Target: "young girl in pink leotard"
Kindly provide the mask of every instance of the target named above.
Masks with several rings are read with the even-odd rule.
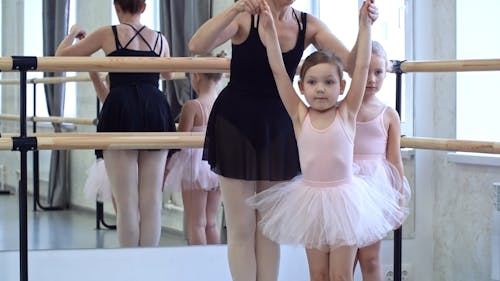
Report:
[[[185,218],[188,244],[193,245],[216,244],[220,243],[220,236],[216,221],[217,212],[221,204],[221,196],[217,174],[211,171],[208,162],[202,160],[202,148],[187,148],[175,153],[168,161],[167,172],[164,189],[171,192],[182,191]],[[178,132],[205,132],[209,114],[217,95],[217,86],[223,74],[217,73],[192,73],[191,78],[191,83],[198,97],[183,104],[178,128]]]
[[[400,149],[400,121],[398,113],[392,108],[383,103],[376,95],[382,87],[389,65],[386,53],[381,44],[375,41],[372,44],[372,53],[365,94],[357,117],[356,132],[354,143],[354,163],[359,166],[359,174],[369,178],[378,184],[371,186],[381,191],[395,189],[401,192],[393,194],[400,203],[403,213],[402,222],[407,216],[409,211],[407,207],[411,193],[408,182],[404,176],[403,166]],[[359,249],[357,255],[364,281],[382,281],[382,274],[379,253],[380,255],[381,240]]]
[[[314,52],[304,62],[301,69],[299,87],[308,104],[307,106],[299,97],[286,73],[272,16],[266,1],[261,1],[260,23],[265,31],[261,37],[266,47],[270,65],[283,103],[291,118],[297,141],[302,174],[291,181],[278,184],[252,197],[248,202],[260,212],[261,218],[259,225],[264,235],[279,243],[305,245],[311,280],[352,280],[353,276],[352,267],[358,247],[368,245],[379,240],[400,223],[400,208],[396,201],[386,195],[390,191],[379,192],[370,190],[371,182],[354,174],[353,165],[353,142],[355,133],[356,117],[362,101],[368,72],[371,53],[371,20],[368,15],[368,4],[364,3],[360,12],[357,45],[357,54],[352,75],[352,81],[346,97],[340,103],[337,98],[344,92],[345,82],[342,78],[343,69],[339,59],[333,54],[321,51]]]

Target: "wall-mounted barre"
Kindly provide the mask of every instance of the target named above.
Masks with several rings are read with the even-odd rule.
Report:
[[[182,57],[155,58],[135,57],[22,57],[24,65],[27,63],[33,66],[26,71],[65,72],[111,71],[120,72],[161,72],[165,71],[180,72],[197,72],[224,73],[229,72],[230,58]],[[403,72],[452,72],[475,71],[496,71],[500,70],[500,59],[477,59],[475,60],[447,60],[425,61],[402,61],[400,67]],[[0,71],[4,72],[17,71],[17,65],[19,65],[19,57],[0,57]]]
[[[52,77],[36,78],[27,79],[27,84],[56,84],[70,82],[91,82],[89,76],[80,75],[78,76],[56,77]],[[0,81],[0,85],[19,85],[20,81],[17,79],[4,79]],[[173,76],[170,80],[176,80],[185,79],[186,77],[185,72],[173,72]],[[100,77],[103,80],[105,80],[105,74]],[[162,77],[161,80],[165,80]]]
[[[28,137],[36,137],[37,141],[37,149],[42,150],[61,150],[84,149],[161,149],[184,148],[198,148],[203,147],[204,139],[204,133],[178,132],[169,132],[161,133],[156,133],[43,133],[29,134]],[[484,153],[496,154],[500,154],[500,142],[430,138],[412,137],[403,136],[401,139],[401,147],[434,150]],[[0,150],[12,150],[12,141],[11,137],[15,137],[15,134],[2,134],[0,141]]]
[[[15,71],[25,67],[27,71],[58,72],[78,72],[101,71],[128,72],[164,72],[168,71],[175,72],[194,72],[217,73],[229,72],[230,58],[173,57],[164,57],[160,58],[146,57],[0,57],[0,71],[4,72]]]
[[[97,123],[97,119],[95,118],[83,118],[61,117],[55,117],[57,116],[49,117],[32,116],[28,116],[27,115],[26,120],[32,122],[39,122],[62,123],[70,123],[82,125],[96,125]],[[0,114],[0,120],[13,121],[19,121],[20,115],[10,114]]]
[[[500,71],[500,59],[477,59],[475,60],[452,60],[430,61],[407,61],[401,62],[401,70],[404,72],[455,72],[478,71]]]

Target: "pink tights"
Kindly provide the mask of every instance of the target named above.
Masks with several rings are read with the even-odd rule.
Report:
[[[150,246],[157,246],[159,243],[161,231],[162,193],[162,185],[164,170],[168,150],[153,151],[137,150],[107,150],[103,153],[105,161],[105,166],[111,183],[112,193],[116,203],[117,213],[117,228],[120,246],[125,247]]]
[[[280,254],[279,245],[266,238],[257,229],[257,225],[258,217],[255,210],[247,205],[245,199],[268,187],[273,183],[269,182],[246,181],[220,177],[220,183],[225,211],[227,230],[228,255],[231,274],[234,281],[277,281]]]

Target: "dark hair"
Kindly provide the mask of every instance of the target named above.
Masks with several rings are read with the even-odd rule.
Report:
[[[222,79],[222,73],[198,73],[201,75],[205,77],[206,79],[211,80],[216,82]],[[225,51],[223,49],[222,51],[218,53],[215,57],[220,58],[224,58],[226,55]],[[211,54],[197,55],[197,57],[214,57],[214,55],[210,53]]]
[[[145,6],[145,0],[114,0],[114,4],[120,6],[123,12],[131,13],[132,14],[136,14],[140,12]]]
[[[303,79],[308,69],[318,64],[325,63],[330,64],[336,66],[340,79],[344,78],[343,77],[343,71],[344,67],[342,61],[338,56],[333,53],[325,51],[315,51],[307,57],[302,65],[300,72],[300,78]]]

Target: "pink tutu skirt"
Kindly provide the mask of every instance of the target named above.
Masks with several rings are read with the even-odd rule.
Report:
[[[206,190],[213,190],[219,187],[218,175],[211,171],[210,167],[207,161],[202,160],[203,149],[195,149],[189,148],[187,149],[183,149],[173,155],[169,161],[167,168],[168,172],[164,185],[164,190],[168,192],[178,192],[183,191],[182,189],[183,183],[185,189],[191,187],[195,189]]]
[[[404,215],[401,219],[401,225],[409,214],[409,205],[411,197],[411,189],[406,177],[401,178],[395,166],[388,162],[385,158],[377,157],[362,156],[356,155],[354,162],[359,168],[356,174],[372,184],[369,185],[376,189],[390,199],[391,198],[399,204],[400,208]]]
[[[328,251],[340,246],[351,246],[364,247],[382,239],[391,231],[399,226],[405,214],[394,199],[381,192],[372,189],[369,183],[361,177],[354,176],[352,180],[341,183],[326,183],[310,182],[303,180],[302,176],[297,176],[289,182],[280,183],[249,198],[247,202],[259,211],[261,216],[259,226],[263,234],[277,243],[303,245],[307,248]]]
[[[89,200],[96,200],[100,202],[111,201],[112,199],[112,195],[110,182],[105,168],[104,161],[102,158],[98,158],[94,164],[87,170],[87,178],[84,187],[84,191],[85,197]]]

